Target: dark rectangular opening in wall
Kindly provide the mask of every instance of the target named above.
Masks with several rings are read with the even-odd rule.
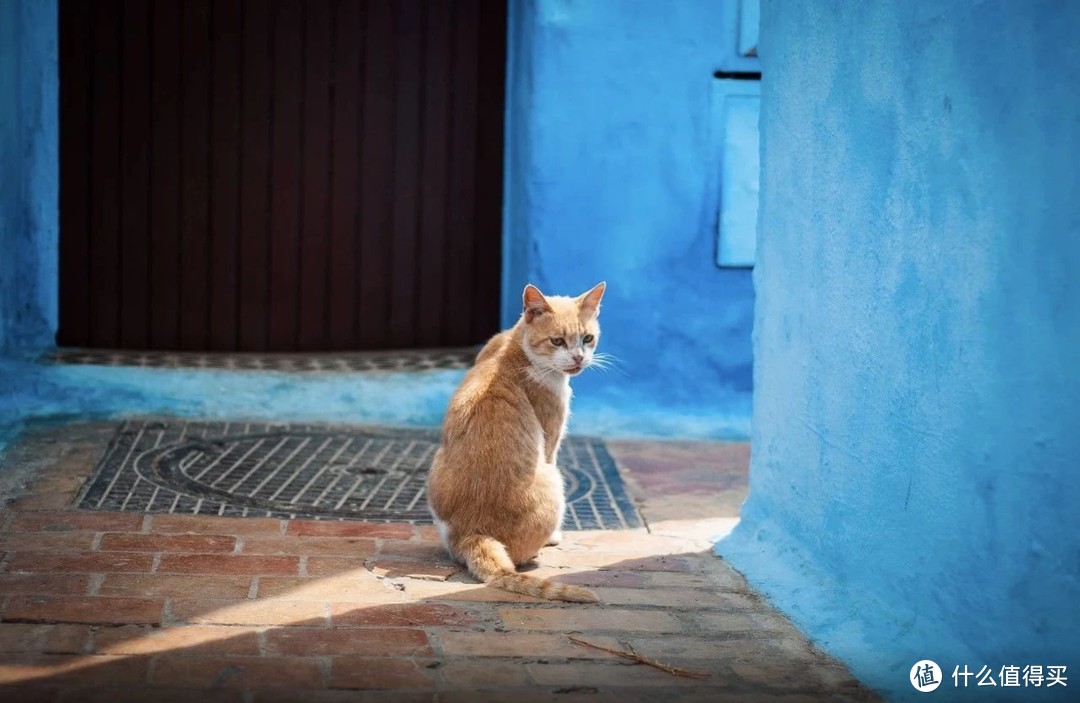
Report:
[[[244,351],[317,351],[459,346],[480,342],[499,328],[503,124],[506,53],[506,0],[402,1],[194,0],[60,1],[60,345],[103,348]]]

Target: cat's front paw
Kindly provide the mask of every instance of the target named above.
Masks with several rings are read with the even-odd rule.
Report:
[[[560,544],[562,540],[562,534],[561,530],[555,530],[551,535],[548,540],[545,544],[545,546],[556,546]]]

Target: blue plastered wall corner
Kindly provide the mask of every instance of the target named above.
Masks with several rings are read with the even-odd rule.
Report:
[[[920,700],[907,676],[915,661],[932,658],[947,673],[942,689],[951,699],[988,700],[986,688],[953,689],[953,666],[1076,665],[1080,652],[1080,433],[1080,198],[1080,92],[1080,4],[1050,0],[967,2],[944,0],[836,5],[806,1],[763,0],[761,17],[762,99],[762,162],[755,314],[755,387],[750,492],[737,529],[716,548],[813,639],[891,700]]]
[[[16,255],[18,240],[18,228],[22,225],[23,195],[20,152],[21,138],[21,126],[18,121],[19,111],[18,67],[19,63],[19,4],[10,0],[1,0],[0,5],[0,353],[7,349],[13,336],[12,323],[16,303],[15,294]]]
[[[719,167],[713,130],[713,75],[734,48],[718,40],[718,29],[730,21],[733,0],[583,2],[538,0],[510,3],[502,323],[512,325],[520,313],[522,287],[530,281],[551,294],[578,294],[604,279],[609,283],[603,304],[601,349],[621,359],[612,374],[589,372],[575,382],[575,413],[570,430],[589,433],[740,437],[748,435],[751,400],[753,291],[749,269],[721,269],[715,265]],[[737,37],[733,28],[723,36],[732,46]]]
[[[1,0],[0,5],[0,123],[0,350],[31,349],[52,345],[57,317],[58,157],[57,5],[49,0]]]
[[[25,414],[37,405],[37,385],[26,378],[26,366],[17,360],[53,344],[57,324],[58,266],[58,101],[57,4],[52,0],[0,0],[0,463],[7,443],[20,431]]]

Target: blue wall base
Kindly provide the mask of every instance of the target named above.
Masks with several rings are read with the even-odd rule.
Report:
[[[979,652],[958,639],[945,627],[935,611],[916,611],[906,603],[885,602],[876,598],[872,591],[852,587],[821,564],[808,561],[815,552],[792,538],[780,524],[744,516],[731,534],[717,544],[715,552],[748,578],[756,590],[776,606],[821,649],[841,658],[855,677],[891,701],[928,700],[906,682],[906,675],[914,662],[929,659],[939,663],[947,680],[939,690],[941,700],[997,701],[984,687],[965,692],[952,686],[952,665],[967,661],[970,667],[985,659]],[[1014,695],[1003,698],[1015,702],[1022,700]]]
[[[211,370],[188,370],[40,364],[33,361],[37,354],[11,354],[0,357],[0,460],[5,446],[29,420],[56,417],[88,420],[159,414],[185,417],[376,424],[438,428],[450,397],[465,373],[459,370],[398,373],[294,373]],[[569,431],[593,436],[720,439],[743,438],[748,434],[749,404],[709,415],[654,406],[638,400],[606,397],[576,399]]]
[[[48,366],[11,356],[0,359],[0,450],[31,419],[62,416],[87,420],[158,414],[186,417],[381,424],[415,426],[438,426],[448,400],[463,374],[459,371],[371,374],[287,374],[283,373],[153,369],[88,366]]]

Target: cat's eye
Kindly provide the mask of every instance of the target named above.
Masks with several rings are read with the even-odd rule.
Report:
[[[583,342],[586,344],[592,343],[595,339],[593,335],[589,334],[588,334],[583,337]]]
[[[553,337],[549,339],[554,346],[559,347],[565,346],[566,343],[564,338],[560,337]]]

